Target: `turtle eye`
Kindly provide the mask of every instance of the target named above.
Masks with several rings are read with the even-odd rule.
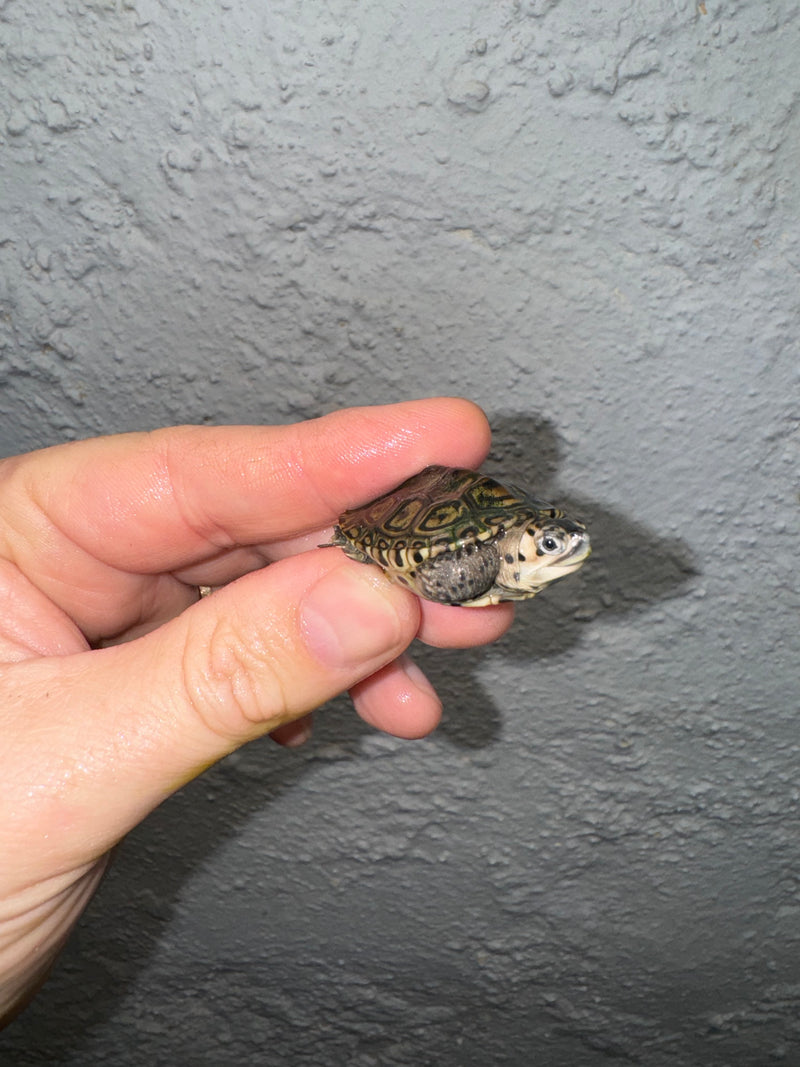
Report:
[[[564,539],[558,534],[548,530],[542,537],[540,541],[540,548],[542,552],[549,554],[556,554],[564,551]]]

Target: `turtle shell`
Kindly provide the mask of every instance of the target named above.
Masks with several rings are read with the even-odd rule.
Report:
[[[510,530],[546,520],[557,520],[564,513],[473,470],[430,466],[371,503],[345,512],[339,519],[332,544],[342,547],[349,556],[360,561],[377,563],[393,578],[429,599],[450,603],[482,603],[533,595],[529,590],[515,594],[509,589],[489,600],[474,598],[492,585],[501,562],[493,546],[503,543]]]
[[[489,477],[467,469],[429,466],[391,491],[367,505],[347,511],[339,519],[338,530],[348,543],[386,569],[405,571],[441,554],[502,536],[507,529],[535,518],[540,512],[539,504]]]

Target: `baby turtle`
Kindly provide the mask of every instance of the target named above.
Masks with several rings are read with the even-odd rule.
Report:
[[[391,579],[404,585],[423,598],[447,604],[476,607],[532,597],[549,583],[578,569],[590,554],[590,540],[583,524],[565,517],[562,511],[473,470],[430,466],[368,505],[346,511],[340,518],[330,545],[341,547],[349,557],[360,562],[378,564]]]

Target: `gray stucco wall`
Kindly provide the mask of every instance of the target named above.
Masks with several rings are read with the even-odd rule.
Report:
[[[341,700],[326,708],[306,749],[289,753],[265,741],[235,755],[174,797],[130,837],[40,1000],[0,1039],[0,1062],[18,1064],[543,1065],[581,1067],[616,1060],[656,1066],[800,1064],[800,794],[798,790],[798,284],[800,280],[800,4],[791,0],[664,0],[324,3],[187,0],[0,0],[0,447],[6,454],[73,437],[179,422],[290,421],[349,404],[457,392],[484,404],[497,433],[490,467],[557,499],[590,521],[596,555],[580,575],[521,608],[510,636],[480,653],[418,651],[447,703],[444,726],[425,742],[400,742],[368,731]]]

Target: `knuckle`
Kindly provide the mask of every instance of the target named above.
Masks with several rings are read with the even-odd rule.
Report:
[[[196,641],[187,642],[183,663],[183,682],[187,701],[192,711],[208,730],[229,740],[240,741],[256,736],[294,717],[277,655],[272,645],[251,630],[242,632],[230,619],[217,619],[202,645],[203,652],[198,656]]]

